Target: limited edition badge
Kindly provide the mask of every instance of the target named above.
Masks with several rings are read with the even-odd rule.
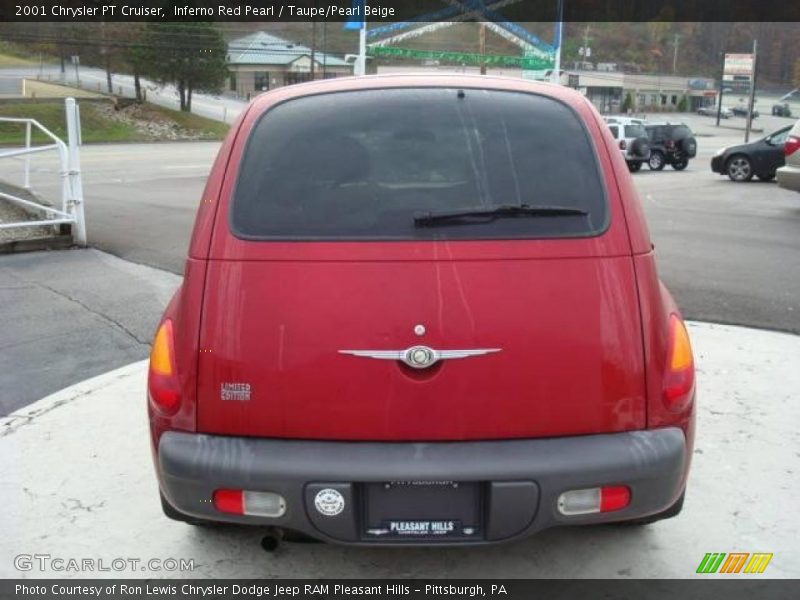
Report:
[[[339,514],[344,510],[345,502],[343,495],[337,490],[331,488],[327,488],[318,492],[315,497],[314,503],[317,510],[322,514],[326,516],[335,516]]]

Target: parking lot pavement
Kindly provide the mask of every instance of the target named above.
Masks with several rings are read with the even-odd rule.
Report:
[[[96,250],[85,249],[0,256],[0,412],[1,416],[76,382],[147,357],[151,338],[159,317],[181,278],[173,274],[124,261]]]
[[[800,533],[793,506],[800,495],[800,437],[796,425],[800,419],[800,336],[707,324],[689,324],[697,358],[699,406],[696,449],[684,512],[674,519],[643,527],[603,526],[549,530],[525,541],[496,547],[447,549],[441,548],[406,549],[348,548],[319,544],[284,544],[272,555],[261,550],[258,528],[198,528],[166,520],[161,514],[149,450],[145,410],[145,362],[138,362],[56,393],[0,420],[0,493],[7,518],[0,541],[0,577],[162,576],[235,577],[594,577],[691,578],[706,552],[774,552],[765,577],[796,577],[800,570]],[[17,572],[13,557],[23,554],[47,554],[51,557],[103,560],[107,567],[113,559],[193,559],[193,572],[165,572],[140,566],[132,570],[82,573],[38,570]]]

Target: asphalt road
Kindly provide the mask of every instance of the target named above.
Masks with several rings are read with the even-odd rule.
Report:
[[[24,77],[33,78],[80,87],[89,90],[103,93],[107,92],[107,80],[105,70],[81,66],[77,74],[73,65],[68,65],[64,75],[60,71],[60,65],[46,64],[41,66],[34,66],[0,69],[0,86],[8,89],[10,93],[17,93],[21,85],[19,81]],[[234,98],[193,92],[192,105],[192,113],[219,121],[232,122],[246,103]],[[149,102],[174,109],[179,109],[179,97],[176,89],[173,85],[160,86],[143,78],[141,83]],[[128,75],[112,74],[113,94],[126,97],[135,97],[134,78]]]
[[[660,273],[688,318],[800,332],[800,194],[781,189],[774,183],[752,182],[738,185],[709,171],[710,156],[720,147],[743,140],[743,130],[713,127],[713,119],[690,116],[684,118],[698,134],[699,155],[682,173],[668,167],[662,172],[641,171],[634,174],[659,258]],[[218,143],[168,143],[158,144],[85,146],[82,153],[89,241],[94,246],[128,260],[181,274],[196,207]],[[56,192],[52,158],[35,158],[34,186],[46,193]],[[762,117],[755,126],[770,131],[791,123],[789,119]],[[726,127],[743,126],[743,120],[731,118]]]
[[[169,272],[132,263],[92,249],[24,253],[0,256],[0,401],[1,417],[72,384],[145,358],[149,355],[151,341],[158,319],[182,278]]]

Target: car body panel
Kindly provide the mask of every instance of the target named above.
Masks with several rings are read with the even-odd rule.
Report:
[[[553,436],[643,428],[645,397],[638,304],[631,257],[509,260],[453,260],[442,247],[442,258],[422,261],[210,261],[204,305],[200,362],[198,430],[207,433],[287,438],[366,440],[453,440]],[[425,371],[413,372],[400,363],[342,354],[347,349],[403,350],[421,343],[435,349],[497,348],[499,353],[444,361]],[[229,402],[219,392],[225,384],[246,383],[253,392],[248,402]],[[421,338],[413,330],[420,323],[427,331]]]
[[[720,117],[724,119],[728,119],[733,116],[733,112],[727,107],[723,107],[720,109],[716,106],[706,106],[700,107],[697,111],[697,115],[715,117],[719,114]]]
[[[790,155],[784,157],[785,165],[777,170],[776,175],[778,184],[783,188],[795,191],[800,193],[800,148],[793,151]],[[789,136],[794,139],[800,140],[800,120],[798,120],[789,132]]]
[[[605,120],[612,135],[617,142],[620,152],[627,162],[642,162],[647,160],[650,155],[649,139],[644,128],[644,120],[624,117],[606,117]],[[632,125],[641,128],[641,135],[629,135],[630,131],[628,130]]]
[[[754,174],[763,177],[770,177],[775,175],[777,169],[785,164],[783,149],[783,143],[770,143],[771,138],[783,133],[788,133],[790,127],[784,127],[762,138],[746,144],[741,144],[724,148],[722,152],[712,157],[711,166],[712,171],[721,174],[726,174],[727,162],[733,157],[739,155],[747,157],[751,162]]]
[[[731,109],[733,116],[747,117],[749,113],[749,107],[746,105],[736,105]],[[759,111],[753,108],[753,114],[752,118],[754,119],[759,117]]]
[[[640,327],[630,245],[618,191],[613,180],[607,190],[611,225],[601,236],[571,239],[422,242],[313,242],[249,241],[236,238],[228,229],[227,212],[237,170],[230,167],[223,181],[210,253],[201,339],[199,402],[198,429],[203,432],[326,439],[486,439],[624,430],[644,426],[644,398]],[[500,346],[500,354],[442,363],[430,380],[416,380],[393,363],[339,355],[342,349],[403,349],[424,341],[436,350]],[[251,403],[221,401],[220,388],[226,382],[247,382],[254,390]],[[571,107],[584,115],[596,140],[600,127],[592,110],[582,98],[566,95]],[[380,84],[443,86],[442,80],[390,78]],[[242,124],[246,130],[272,103],[260,100]],[[231,148],[231,165],[239,164],[247,136],[241,135]],[[611,170],[609,149],[600,147],[598,156],[602,169]],[[424,324],[430,333],[421,341],[411,333],[416,324]],[[563,354],[569,346],[580,348],[572,364],[564,363]],[[577,380],[583,383],[556,401],[550,399]],[[500,89],[518,89],[512,81],[499,80]],[[527,310],[533,317],[530,322],[519,322],[518,315]],[[292,95],[290,90],[270,99],[277,103]],[[413,420],[423,410],[438,418]],[[465,79],[465,85],[487,85],[483,80]],[[528,418],[533,411],[547,416],[542,421]],[[333,403],[323,392],[338,390]],[[560,92],[546,85],[545,93]]]

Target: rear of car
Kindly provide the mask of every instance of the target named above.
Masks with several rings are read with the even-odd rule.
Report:
[[[800,193],[800,121],[798,121],[790,131],[783,148],[785,161],[785,165],[776,170],[777,182],[780,187],[795,191]]]
[[[668,164],[675,170],[684,170],[688,165],[690,160],[696,156],[697,150],[697,142],[690,128],[684,124],[656,123],[647,123],[645,128],[649,138],[651,151],[648,165],[651,170],[661,170]]]
[[[791,117],[792,115],[791,109],[788,103],[780,103],[772,105],[772,115],[775,116],[787,117]]]
[[[734,116],[748,117],[750,111],[748,105],[744,104],[740,104],[732,108],[732,112]],[[759,117],[759,111],[753,108],[752,119]]]
[[[621,153],[631,171],[638,171],[641,167],[650,157],[650,148],[647,133],[641,121],[637,119],[617,118],[612,117],[605,119],[611,132],[617,143]]]
[[[154,340],[149,383],[149,409],[154,457],[165,513],[176,519],[261,525],[346,544],[474,544],[512,540],[552,526],[661,518],[680,511],[693,445],[694,368],[687,334],[673,300],[657,278],[653,252],[633,185],[617,146],[597,112],[579,93],[553,86],[497,78],[407,76],[348,79],[291,86],[259,96],[240,117],[219,153],[198,212],[183,284],[168,308]]]
[[[790,134],[790,127],[785,127],[781,129],[747,144],[741,144],[722,148],[712,157],[710,165],[713,172],[728,176],[733,182],[748,182],[756,175],[761,181],[769,181],[775,178],[777,173],[785,164],[785,152],[787,156],[792,153],[792,142],[786,147]]]

